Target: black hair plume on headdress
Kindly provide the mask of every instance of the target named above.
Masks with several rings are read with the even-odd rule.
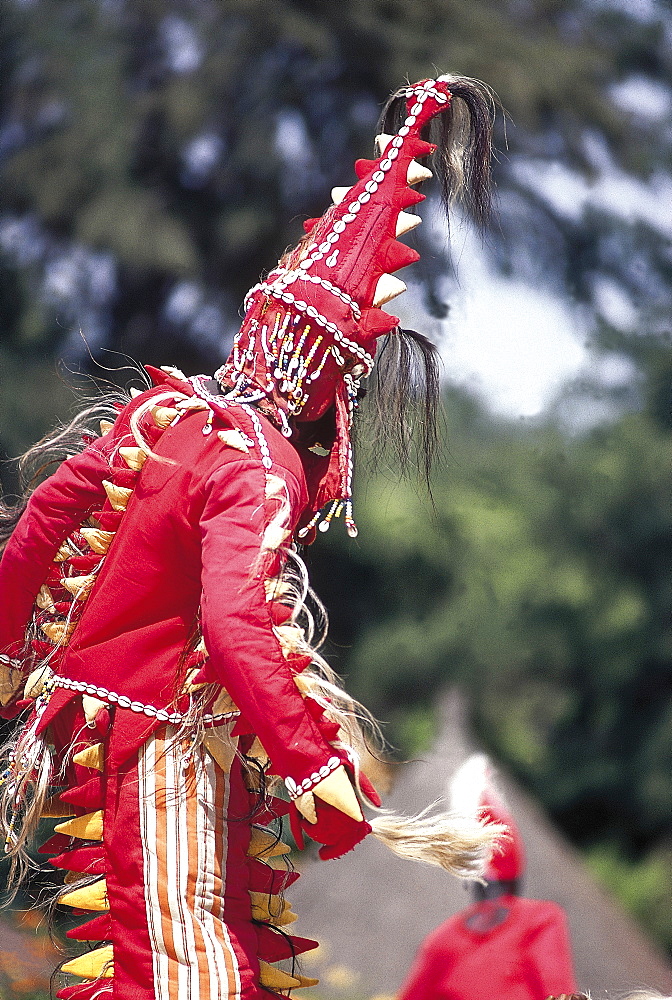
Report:
[[[423,132],[422,137],[436,145],[437,149],[433,156],[433,163],[439,178],[444,206],[447,210],[456,197],[461,197],[475,220],[482,226],[489,220],[491,209],[491,163],[494,113],[497,106],[496,97],[485,84],[473,79],[446,74],[438,78],[447,84],[452,95],[452,101],[446,111],[432,119]],[[403,87],[390,96],[384,107],[379,120],[378,130],[387,133],[395,133],[403,123],[406,113],[407,87]]]
[[[374,466],[380,462],[384,454],[390,452],[394,455],[402,473],[419,470],[428,486],[439,442],[438,426],[440,409],[439,353],[437,347],[425,336],[413,330],[400,328],[383,338],[377,355],[376,366],[370,378],[370,394],[366,402],[366,435],[371,449]]]

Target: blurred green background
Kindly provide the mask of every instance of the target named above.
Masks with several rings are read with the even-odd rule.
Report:
[[[336,526],[307,553],[314,582],[331,613],[330,657],[349,685],[387,724],[386,734],[403,756],[420,752],[432,743],[434,696],[451,683],[468,693],[479,738],[539,799],[603,881],[661,944],[672,949],[671,734],[670,533],[670,301],[672,297],[672,6],[662,0],[226,0],[5,0],[0,38],[3,72],[0,84],[0,458],[13,458],[77,405],[71,385],[87,373],[124,383],[128,359],[210,372],[227,355],[243,294],[301,233],[301,221],[325,210],[331,186],[351,182],[353,159],[371,154],[375,123],[383,101],[402,81],[447,70],[484,79],[507,109],[497,117],[497,216],[478,253],[503,289],[508,281],[581,318],[578,334],[586,359],[536,413],[502,414],[488,398],[488,383],[453,378],[448,341],[442,459],[433,479],[434,504],[390,463],[374,473],[364,449],[357,480],[359,537],[354,543]],[[459,244],[434,222],[413,234],[424,259],[413,268],[415,327],[459,338],[450,305],[462,295]],[[16,490],[15,466],[7,460],[0,467],[3,490]],[[7,978],[6,992],[30,996],[26,981]],[[471,351],[488,354],[475,333]]]

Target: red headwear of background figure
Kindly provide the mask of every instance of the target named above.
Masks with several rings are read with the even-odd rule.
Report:
[[[451,784],[451,805],[454,810],[469,815],[479,814],[487,820],[502,824],[507,827],[507,836],[502,838],[497,851],[493,855],[484,875],[486,882],[516,882],[522,878],[526,864],[523,841],[516,823],[494,783],[491,764],[485,755],[477,754],[469,758],[456,773]]]
[[[501,838],[499,852],[495,854],[485,874],[488,885],[474,883],[477,902],[449,919],[430,934],[423,943],[408,978],[399,995],[399,1000],[482,1000],[486,997],[495,997],[499,1000],[543,1000],[551,994],[570,994],[576,991],[566,919],[561,907],[552,902],[524,898],[518,895],[519,881],[525,869],[524,848],[516,823],[493,782],[490,764],[485,755],[473,755],[457,772],[451,786],[451,805],[455,811],[468,815],[478,815],[508,826],[509,838]]]

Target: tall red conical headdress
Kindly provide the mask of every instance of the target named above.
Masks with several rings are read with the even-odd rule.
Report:
[[[249,291],[245,301],[245,315],[228,360],[216,374],[229,397],[255,403],[309,451],[306,469],[312,504],[311,519],[302,528],[302,537],[310,533],[327,505],[320,527],[325,530],[332,517],[344,512],[349,533],[357,534],[351,513],[352,469],[350,430],[361,377],[368,375],[373,368],[377,337],[398,327],[398,319],[379,308],[407,287],[392,273],[420,258],[418,253],[396,239],[420,221],[402,210],[425,199],[412,187],[432,174],[415,160],[436,150],[420,136],[432,118],[451,108],[450,77],[410,85],[405,91],[407,116],[396,134],[377,137],[379,156],[373,160],[360,160],[354,165],[359,180],[349,189],[333,189],[334,203],[321,218],[305,223],[308,235],[265,279]]]
[[[525,854],[522,838],[515,822],[493,780],[492,769],[488,756],[476,754],[468,758],[455,774],[451,782],[451,807],[454,811],[467,816],[479,816],[487,821],[504,825],[507,829],[506,835],[500,839],[498,849],[492,856],[484,877],[487,881],[514,881],[522,877],[525,867]]]

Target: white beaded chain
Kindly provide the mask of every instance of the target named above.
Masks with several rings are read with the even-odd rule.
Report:
[[[292,800],[298,797],[315,786],[340,766],[342,762],[340,758],[336,756],[332,756],[320,769],[298,783],[294,779],[290,777],[285,778],[285,785],[289,795]]]
[[[73,680],[61,675],[53,675],[53,682],[56,686],[86,694],[109,702],[121,708],[128,709],[136,713],[141,713],[163,722],[168,722],[172,724],[180,724],[184,718],[181,713],[169,712],[165,709],[159,709],[152,705],[146,704],[109,690],[104,687]],[[203,722],[215,722],[239,716],[240,712],[236,710],[229,712],[215,715],[211,713],[203,714]]]
[[[22,661],[18,659],[13,659],[8,656],[4,654],[0,654],[0,663],[7,665],[12,668],[18,668],[22,666]]]
[[[240,403],[241,407],[248,415],[252,422],[254,430],[262,457],[262,464],[266,470],[270,470],[273,464],[268,445],[264,434],[262,425],[258,415],[252,407],[244,403]]]

